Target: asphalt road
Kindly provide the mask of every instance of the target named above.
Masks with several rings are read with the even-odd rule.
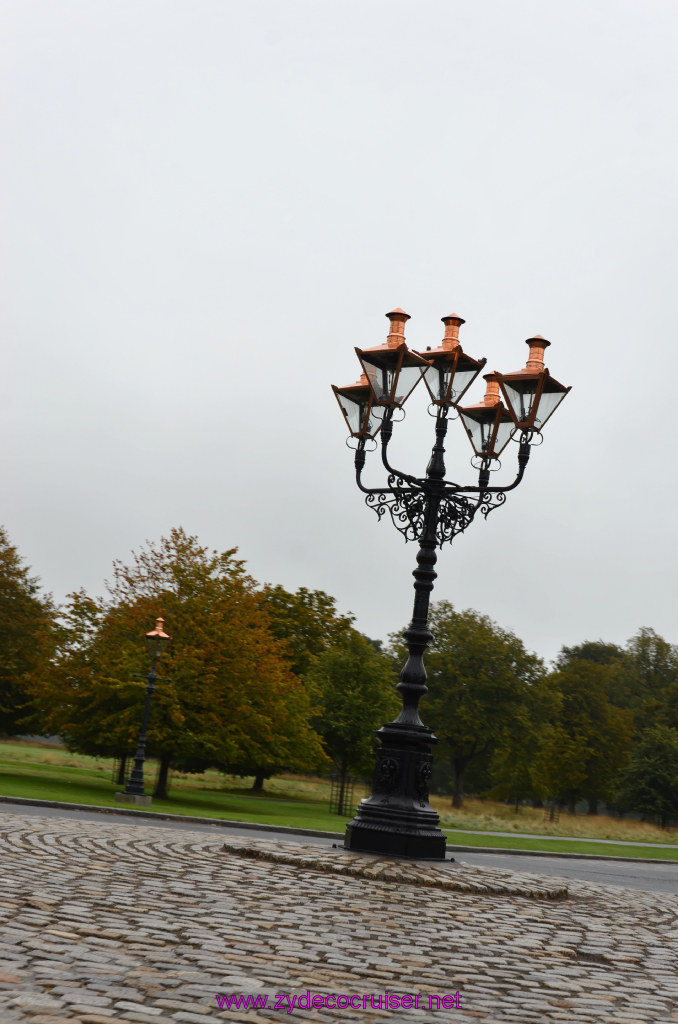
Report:
[[[481,853],[462,851],[450,851],[455,859],[470,864],[579,880],[608,885],[613,885],[678,894],[678,862],[652,864],[635,861],[621,861],[576,857],[532,856],[523,852],[507,853]],[[308,835],[202,823],[191,821],[173,821],[154,816],[135,819],[140,824],[177,830],[214,832],[220,829],[226,835],[260,839],[270,835],[279,840],[309,843],[331,847],[336,840]],[[13,813],[84,821],[129,824],[135,821],[134,814],[96,812],[6,803],[0,803],[0,816]]]

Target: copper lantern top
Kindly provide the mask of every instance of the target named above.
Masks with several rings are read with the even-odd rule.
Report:
[[[464,319],[454,314],[441,318],[446,330],[439,348],[417,353],[432,364],[424,379],[432,401],[435,405],[442,406],[457,405],[485,365],[486,359],[477,360],[466,354],[461,347],[459,340],[459,330],[461,325],[465,323]]]
[[[161,616],[156,619],[156,625],[154,630],[148,632],[145,637],[148,650],[152,657],[156,658],[167,649],[172,638],[168,634],[164,632],[164,620]]]
[[[533,430],[540,431],[560,403],[571,389],[556,381],[544,365],[544,352],[551,343],[539,334],[526,340],[530,350],[525,368],[514,372],[500,375],[500,387],[515,425],[521,430]]]
[[[374,405],[401,407],[429,368],[429,362],[418,354],[410,350],[405,342],[404,328],[409,316],[404,310],[397,308],[386,314],[389,321],[389,332],[384,344],[368,349],[355,349],[372,391]]]

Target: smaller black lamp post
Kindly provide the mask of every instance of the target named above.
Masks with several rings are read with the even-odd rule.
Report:
[[[156,667],[158,659],[168,648],[172,638],[163,631],[164,618],[157,618],[155,629],[147,633],[145,638],[148,652],[151,659],[151,668],[147,678],[145,706],[134,764],[129,780],[125,789],[124,794],[137,802],[145,802],[150,803],[151,797],[144,794],[143,766],[145,759],[146,735],[149,718],[151,697],[154,691],[157,678]]]

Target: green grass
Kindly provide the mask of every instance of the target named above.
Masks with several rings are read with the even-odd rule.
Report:
[[[627,857],[673,861],[678,861],[678,849],[636,846],[629,844],[600,843],[581,841],[570,841],[556,838],[550,839],[523,838],[518,836],[502,837],[491,835],[474,836],[444,828],[449,843],[460,846],[494,848],[528,851],[542,851],[553,853],[578,854]]]
[[[525,807],[518,816],[506,805],[470,800],[464,809],[451,811],[449,799],[432,798],[432,802],[441,815],[443,828],[454,845],[636,857],[678,861],[678,850],[636,846],[634,842],[676,843],[676,836],[647,824],[604,818],[562,815],[560,823],[544,823],[544,812]],[[251,793],[251,780],[224,776],[213,770],[200,775],[172,774],[169,800],[154,799],[149,809],[154,812],[287,826],[343,833],[347,819],[329,812],[329,783],[323,779],[283,776],[266,781],[264,794]],[[112,780],[113,761],[73,754],[57,746],[12,740],[0,743],[0,795],[51,801],[122,808],[115,800],[116,785]],[[498,837],[486,833],[493,830],[553,833],[553,838]],[[156,764],[149,762],[146,767],[147,792],[155,775]],[[603,845],[589,841],[593,838],[609,838],[619,842]],[[484,834],[475,836],[463,833],[459,829],[475,829]],[[565,835],[576,836],[577,842],[561,840]],[[364,792],[356,787],[356,804]]]
[[[252,780],[226,777],[216,772],[208,772],[200,776],[172,775],[169,799],[154,799],[149,809],[155,812],[280,825],[326,831],[343,832],[347,819],[328,812],[329,788],[324,780],[288,779],[267,781],[267,791],[260,795],[251,793]],[[112,781],[113,761],[71,754],[58,747],[9,741],[0,743],[0,795],[60,802],[121,808],[114,794],[120,787]],[[151,791],[156,768],[155,762],[147,762],[145,775],[147,791]]]

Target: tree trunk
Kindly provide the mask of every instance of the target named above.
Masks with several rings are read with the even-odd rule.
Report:
[[[251,788],[253,792],[259,793],[263,792],[264,782],[266,775],[263,770],[255,770],[255,774],[253,783]]]
[[[463,807],[464,793],[464,778],[465,760],[462,758],[452,759],[452,766],[454,774],[453,793],[452,807],[459,808]]]
[[[517,796],[515,798],[514,811],[516,814],[519,813],[520,809],[520,798],[521,797]]]
[[[117,785],[122,786],[126,785],[126,774],[127,756],[125,755],[120,758],[118,773],[117,778]]]
[[[576,798],[574,793],[570,792],[568,795],[568,804],[567,802],[568,809],[568,813],[574,815],[576,812]]]
[[[594,798],[590,798],[588,801],[588,809],[587,811],[588,815],[598,815],[598,800]]]
[[[160,760],[160,764],[158,777],[153,796],[159,799],[167,799],[168,791],[168,777],[171,758],[171,754],[162,754]]]

